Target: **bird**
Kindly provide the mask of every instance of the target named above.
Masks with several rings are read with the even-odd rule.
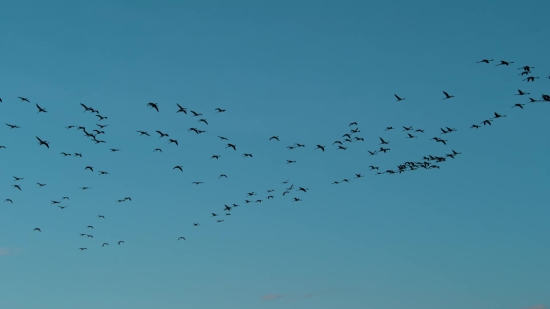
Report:
[[[434,137],[433,140],[437,141],[435,142],[440,142],[444,144],[445,146],[447,141],[448,140],[439,139],[441,138]]]
[[[517,95],[527,95],[531,93],[527,93],[519,89],[518,90],[518,94],[514,94]]]
[[[41,232],[41,229],[39,228],[34,228],[33,231],[36,231]]]
[[[477,62],[478,63],[487,63],[488,65],[488,63],[493,61],[495,59],[489,59],[491,60],[485,59],[482,60]]]
[[[163,136],[169,137],[169,134],[164,133],[158,130],[156,131],[160,136],[159,138],[165,137]]]
[[[528,66],[524,66],[517,69],[519,70],[523,70],[529,72],[530,72],[530,69],[536,68],[534,67]]]
[[[454,98],[454,95],[449,95],[447,92],[443,91],[443,92],[445,96],[446,97],[442,100],[451,99],[449,98]]]
[[[42,112],[44,113],[48,112],[43,108],[39,106],[39,105],[35,103],[36,106],[38,110],[37,114],[38,113]]]
[[[183,112],[185,114],[187,114],[187,109],[182,107],[182,106],[176,103],[176,104],[178,107],[179,108],[176,113]]]
[[[399,97],[397,94],[396,94],[393,95],[397,98],[397,102],[404,100],[406,99],[404,98]]]
[[[36,138],[39,142],[39,146],[42,145],[46,146],[49,150],[49,147],[50,149],[49,142],[43,140],[36,136]]]
[[[156,103],[151,102],[147,103],[147,107],[148,105],[150,108],[154,108],[158,113],[159,111],[158,104]]]
[[[525,80],[524,78],[523,81],[532,82],[534,82],[535,79],[539,79],[541,77],[537,77],[531,76],[529,78],[528,76]]]
[[[494,119],[506,117],[506,115],[501,115],[496,112],[494,112],[495,117],[494,117],[490,119]]]
[[[279,141],[279,137],[277,136],[273,136],[269,138],[269,140],[273,140],[274,139],[278,141]]]
[[[172,169],[179,169],[182,173],[183,171],[183,167],[178,165],[179,166],[176,166]]]
[[[513,62],[512,62],[501,60],[499,64],[495,65],[497,66],[504,65],[509,66],[509,64],[515,63]]]
[[[186,240],[185,237],[180,237],[179,236],[178,241],[181,239]]]

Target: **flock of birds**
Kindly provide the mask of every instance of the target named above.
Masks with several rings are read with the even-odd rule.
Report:
[[[420,169],[439,169],[441,164],[449,158],[454,159],[462,153],[451,148],[447,153],[436,155],[428,155],[418,160],[404,162],[391,169],[382,170],[377,166],[372,165],[368,167],[375,175],[403,173]],[[101,137],[106,134],[108,124],[97,123],[95,128],[87,128],[83,126],[68,125],[65,129],[74,129],[82,132],[84,137],[97,144],[107,143]],[[290,198],[292,202],[299,202],[303,200],[297,193],[307,193],[309,188],[290,184],[290,180],[286,180],[281,183],[285,186],[280,194],[273,189],[267,189],[266,201],[275,198],[276,194],[283,196],[296,194]],[[338,151],[347,151],[346,144],[354,142],[365,142],[364,138],[359,136],[360,130],[357,122],[351,122],[349,132],[343,134],[341,140],[334,141],[331,146]],[[529,97],[529,92],[518,89],[515,95],[528,97],[527,103],[515,103],[511,108],[523,109],[529,103],[550,102],[550,95],[542,93],[540,98]],[[218,223],[224,222],[223,217],[231,215],[234,208],[239,207],[236,203],[225,204],[218,212],[211,212],[210,216]],[[176,108],[168,112],[182,113],[198,118],[198,123],[205,126],[209,125],[208,120],[199,112],[194,111],[176,104]],[[165,138],[169,144],[179,145],[178,140],[161,131],[149,132],[142,130],[135,130],[139,137],[147,138],[156,133],[159,139]],[[492,126],[494,121],[508,116],[504,114],[495,112],[491,117],[482,118],[480,122],[471,125],[469,129],[479,129],[485,126]],[[389,140],[385,137],[379,137],[379,143],[376,149],[368,150],[370,156],[385,154],[391,150]],[[439,128],[439,135],[430,139],[447,147],[449,140],[442,137],[457,131],[456,127]],[[402,126],[402,130],[410,140],[426,133],[424,129],[414,128],[410,126]],[[523,81],[532,82],[540,78],[531,74],[534,67],[528,66],[519,67],[519,76],[527,76]],[[103,115],[97,110],[90,106],[80,103],[84,112],[92,114],[99,122],[103,122],[109,118]],[[264,199],[258,197],[258,192],[247,192],[243,203],[261,203]],[[239,147],[224,136],[218,136],[219,140],[223,142],[229,151],[237,152]],[[13,176],[13,189],[23,192],[24,177]],[[45,136],[35,136],[38,145],[55,151]],[[62,210],[68,206],[60,205],[70,198],[65,196],[58,200],[51,200],[51,204]],[[164,112],[159,103],[150,102],[145,105],[155,112]],[[357,173],[354,177],[333,181],[335,185],[342,183],[349,182],[354,178],[364,178],[365,174]],[[103,175],[108,175],[109,171],[97,170],[89,164],[84,170]],[[312,150],[324,152],[330,149],[324,144],[316,144]],[[187,130],[198,135],[208,133],[204,129],[192,127]],[[287,149],[307,148],[305,144],[296,143],[286,146]],[[74,153],[60,152],[60,155],[67,157],[82,157],[82,153]],[[265,137],[269,142],[280,142],[279,135]],[[37,113],[47,113],[47,109],[35,103]],[[452,99],[456,97],[443,90],[443,100]],[[177,172],[184,172],[184,167],[179,164],[171,168]],[[495,66],[509,66],[515,62],[501,61]],[[19,125],[6,123],[7,127],[11,130],[19,129]],[[132,201],[132,197],[125,197],[117,200],[118,203]],[[19,101],[33,104],[27,97],[18,97]],[[483,59],[477,63],[490,64],[494,59]],[[253,153],[242,153],[243,158],[254,158]],[[15,200],[7,196],[3,202],[13,204]],[[80,233],[80,237],[93,238],[91,233]],[[173,236],[176,241],[186,240],[185,236]],[[395,94],[398,103],[407,99]],[[225,113],[226,109],[216,108],[216,113]],[[120,152],[119,148],[109,148],[109,152]],[[36,182],[37,187],[45,187],[46,183]],[[10,145],[0,145],[0,149],[12,148]],[[286,164],[295,164],[296,160],[286,160]],[[33,231],[42,233],[41,227],[35,227]],[[97,218],[103,220],[106,216],[98,213]],[[196,227],[200,226],[200,222],[193,222],[191,226]],[[396,129],[390,126],[385,128],[384,132]],[[101,247],[109,246],[109,242],[101,242]],[[210,159],[219,159],[221,155],[215,154]],[[123,245],[125,240],[117,240],[117,245]],[[154,148],[153,152],[162,152],[162,148]],[[202,181],[194,181],[193,185],[202,185]],[[86,229],[91,231],[95,228],[89,224]],[[228,178],[226,174],[220,174],[218,178]],[[83,186],[80,190],[89,190],[91,187]],[[81,246],[79,250],[87,250],[87,246]]]

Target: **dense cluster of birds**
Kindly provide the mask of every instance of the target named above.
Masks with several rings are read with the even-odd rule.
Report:
[[[422,169],[439,169],[448,158],[453,159],[462,154],[448,146],[449,140],[443,137],[457,131],[457,128],[445,127],[437,130],[438,135],[429,139],[450,149],[437,155],[428,155],[413,161],[402,162],[392,169],[381,169],[377,166],[371,165],[368,169],[375,175],[392,175]],[[303,200],[300,194],[308,193],[309,188],[292,185],[288,179],[281,183],[283,187],[280,193],[271,188],[266,190],[265,198],[258,198],[258,192],[246,192],[245,198],[241,203],[260,203],[265,200],[273,199],[278,195],[284,197],[290,194],[291,202],[299,202]],[[340,140],[333,141],[330,148],[325,144],[316,144],[311,148],[316,151],[324,152],[329,150],[342,151],[347,151],[346,143],[365,142],[365,138],[358,135],[361,131],[356,121],[349,123],[349,132],[344,133]],[[96,144],[107,143],[101,137],[106,134],[108,124],[97,123],[95,128],[87,128],[83,126],[68,125],[65,129],[74,129],[82,132],[84,137]],[[524,109],[528,104],[550,102],[550,95],[542,93],[540,98],[533,98],[529,92],[518,89],[515,96],[523,96],[528,98],[525,103],[515,103],[511,108]],[[166,108],[166,112],[181,113],[198,118],[197,122],[204,126],[208,126],[210,122],[200,113],[177,104],[174,108]],[[231,215],[234,208],[239,207],[237,203],[229,203],[222,206],[218,212],[211,212],[210,215],[216,223],[224,223],[223,217]],[[495,121],[508,116],[495,110],[494,114],[481,118],[479,123],[471,124],[470,129],[479,129],[486,126],[492,126]],[[156,133],[159,139],[166,139],[169,144],[179,145],[178,140],[172,137],[167,133],[158,130],[150,133],[144,130],[136,130],[134,134],[145,139]],[[380,136],[378,146],[367,152],[370,156],[385,154],[390,150],[390,140],[385,136]],[[412,139],[419,138],[426,133],[424,129],[407,126],[401,126],[405,138]],[[541,77],[531,75],[534,67],[528,66],[518,68],[524,82],[534,82]],[[98,122],[103,122],[109,118],[92,107],[80,102],[84,113],[89,113],[97,117]],[[56,151],[53,145],[48,141],[48,137],[36,135],[37,146],[48,148],[52,151]],[[238,152],[239,147],[224,136],[218,136],[219,140],[225,144],[225,148],[233,152]],[[13,176],[13,189],[23,191],[25,177]],[[68,207],[61,204],[70,199],[64,195],[61,199],[51,200],[51,204],[62,210]],[[350,177],[332,182],[336,185],[365,177],[361,172]],[[158,113],[165,112],[165,108],[154,102],[148,102],[145,106]],[[88,165],[82,169],[101,175],[109,175],[108,171],[94,169],[94,166]],[[294,143],[285,147],[289,150],[300,148],[307,148],[306,144]],[[204,129],[192,127],[187,130],[198,135],[208,133]],[[69,153],[61,151],[60,155],[67,157],[82,157],[82,153]],[[455,96],[443,90],[442,100],[454,100]],[[281,142],[280,136],[274,135],[265,137],[269,142]],[[38,113],[48,113],[47,109],[34,102]],[[496,66],[509,66],[515,62],[501,60]],[[184,166],[176,165],[171,168],[177,172],[185,172]],[[119,203],[132,201],[132,197],[125,197],[115,201]],[[19,129],[19,125],[6,123],[9,130]],[[253,153],[242,152],[242,157],[253,159]],[[31,100],[25,97],[18,97],[19,101],[32,104]],[[5,196],[4,203],[14,204],[14,199]],[[484,59],[476,63],[490,64],[494,59]],[[394,94],[397,102],[405,101],[405,97]],[[80,233],[80,237],[93,238],[91,233]],[[175,235],[174,240],[186,240],[185,236]],[[120,152],[119,148],[108,148],[111,153]],[[225,113],[226,109],[216,108],[215,113]],[[10,148],[12,145],[0,145],[0,150]],[[295,164],[296,160],[288,159],[285,164]],[[37,187],[45,187],[46,183],[36,182]],[[34,227],[33,232],[43,232],[40,227]],[[384,132],[397,129],[391,126],[385,128]],[[216,154],[210,158],[218,160],[222,155]],[[162,148],[155,148],[151,151],[162,153]],[[97,218],[103,220],[106,216],[98,213]],[[193,185],[202,185],[203,181],[194,181]],[[101,242],[101,247],[109,246],[109,242]],[[201,226],[199,222],[192,222],[193,227]],[[90,231],[94,229],[93,225],[89,225],[85,228]],[[118,240],[115,244],[120,245],[124,244],[124,240]],[[227,174],[220,174],[218,178],[228,178]],[[79,190],[89,190],[91,187],[83,186]],[[87,250],[87,246],[81,246],[79,250]],[[0,103],[4,102],[0,97]]]

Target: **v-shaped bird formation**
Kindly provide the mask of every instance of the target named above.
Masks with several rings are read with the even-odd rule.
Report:
[[[342,134],[341,139],[334,141],[286,144],[280,146],[294,151],[300,148],[305,148],[322,154],[328,151],[348,151],[349,144],[356,143],[369,143],[373,147],[364,154],[370,156],[387,154],[392,149],[393,139],[425,139],[441,145],[441,153],[426,155],[420,158],[412,158],[408,161],[399,163],[392,167],[382,167],[371,165],[359,170],[353,175],[333,181],[333,185],[342,185],[351,181],[357,181],[367,176],[386,175],[394,175],[423,169],[425,170],[440,169],[448,159],[457,159],[463,153],[453,148],[453,136],[464,129],[481,129],[498,125],[498,121],[506,121],[508,115],[501,111],[496,111],[491,115],[479,115],[479,122],[472,124],[466,124],[461,128],[446,127],[436,128],[417,128],[409,125],[389,126],[376,135],[370,137],[362,136],[358,121],[349,122],[347,131]],[[235,208],[239,207],[241,203],[260,203],[275,199],[283,199],[290,202],[301,202],[311,189],[304,186],[293,185],[290,180],[280,181],[275,180],[274,185],[281,186],[277,189],[266,188],[264,192],[243,192],[243,200],[228,202],[216,210],[205,212],[204,218],[197,218],[188,223],[191,228],[199,228],[201,220],[209,220],[213,223],[223,223],[226,219],[220,219],[232,215]],[[200,112],[192,110],[177,103],[167,104],[150,102],[142,104],[144,108],[148,107],[154,113],[181,113],[185,116],[197,119],[198,127],[190,127],[186,131],[199,135],[209,133],[206,129],[210,124],[207,111]],[[102,137],[108,135],[108,124],[102,124],[110,119],[88,104],[78,103],[82,108],[82,112],[92,114],[99,123],[93,129],[83,126],[67,125],[65,129],[80,131],[83,137],[98,145],[108,143]],[[150,133],[142,128],[128,128],[127,134],[146,139],[153,138],[150,142],[152,152],[163,153],[162,145],[173,147],[180,146],[177,138],[169,133],[158,130]],[[241,147],[224,136],[216,136],[219,153],[211,155],[210,159],[218,160],[226,156],[241,156],[243,160],[255,160],[253,152],[240,152]],[[509,96],[530,96],[525,103],[516,103],[508,107],[517,112],[532,105],[535,109],[537,104],[550,104],[550,95],[541,93],[539,98],[532,98],[538,95],[519,89],[512,89]],[[43,136],[40,131],[35,133],[35,141],[38,147],[45,147],[49,151],[57,152],[64,157],[83,157],[82,153],[68,152],[62,150],[63,140],[57,140],[50,144],[51,136]],[[13,184],[11,189],[23,192],[48,189],[47,182],[28,179],[20,176],[13,176]],[[532,76],[532,65],[518,68],[522,82],[533,83],[541,77]],[[82,170],[87,173],[108,177],[109,171],[97,169],[92,165],[83,165]],[[83,226],[88,232],[74,232],[84,239],[93,239],[94,225]],[[70,199],[66,195],[57,200],[51,200],[50,204],[62,210],[69,207],[63,204]],[[442,96],[438,99],[459,101],[461,95],[442,90]],[[21,127],[12,123],[5,123],[7,132],[1,134],[17,134]],[[6,189],[1,191],[5,196],[3,200],[10,205],[16,204],[17,200],[10,195],[10,190]],[[184,165],[166,166],[166,172],[186,173]],[[265,138],[265,143],[284,143],[284,139],[275,134]],[[44,235],[49,231],[38,226],[29,231]],[[414,100],[394,93],[397,103]],[[51,113],[44,106],[34,103],[38,113]],[[1,144],[0,151],[16,150],[17,146]],[[208,186],[208,179],[190,182],[196,186]],[[297,160],[282,157],[281,161],[287,164],[300,164]],[[101,241],[93,246],[101,249],[110,246],[108,242]],[[496,66],[508,67],[515,62],[502,60]],[[212,113],[227,113],[226,117],[231,117],[230,112],[217,107]],[[32,104],[30,99],[21,96],[16,98],[24,104]],[[112,202],[120,203],[132,201],[132,197],[124,197]],[[82,241],[82,247],[74,248],[83,251],[88,250],[89,242]],[[185,235],[172,235],[174,241],[187,240]],[[99,150],[114,153],[123,150],[119,148],[108,148]],[[96,220],[108,220],[108,214],[97,214]],[[231,177],[221,172],[217,178],[230,181]],[[495,59],[484,59],[476,63],[489,64]],[[118,247],[126,243],[121,238],[114,241]],[[0,99],[1,104],[12,104],[9,99]],[[92,190],[87,186],[81,186],[79,190]],[[402,131],[400,135],[390,133],[397,130]],[[247,149],[253,149],[253,145],[247,145]],[[437,99],[437,92],[433,97]]]

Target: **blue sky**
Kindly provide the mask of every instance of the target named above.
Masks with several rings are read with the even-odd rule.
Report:
[[[550,302],[547,264],[550,248],[546,192],[549,182],[548,103],[526,104],[524,111],[510,106],[526,102],[527,98],[514,95],[519,87],[537,97],[550,91],[550,80],[541,78],[530,84],[521,80],[519,66],[534,65],[533,76],[549,76],[547,1],[409,1],[92,1],[48,1],[2,1],[0,76],[0,146],[0,199],[12,199],[14,204],[2,203],[0,222],[0,259],[2,267],[0,307],[13,309],[126,308],[265,308],[316,309],[349,308],[541,309]],[[422,156],[450,154],[451,149],[464,153],[441,164],[441,170],[421,170],[395,175],[375,175],[368,168],[369,164],[388,170],[403,162],[422,160]],[[105,144],[97,145],[66,125],[93,127],[105,122]],[[349,123],[357,120],[364,142],[349,143],[346,152],[331,144],[350,131]],[[264,200],[268,189],[275,189],[275,199],[245,205],[246,193],[254,190]],[[211,212],[223,214],[223,204],[240,204],[222,224],[209,217]],[[468,127],[492,116],[494,111],[508,116],[476,131]],[[198,123],[198,117],[176,113],[176,103],[203,114],[209,125]],[[391,152],[368,157],[367,150],[379,149],[379,136],[390,141]],[[445,135],[448,146],[430,140],[446,125],[459,131]],[[310,189],[282,197],[283,181]],[[100,122],[82,109],[80,102],[97,109],[109,119]],[[402,125],[426,130],[418,139],[406,139]],[[514,61],[509,67],[475,63],[483,58]],[[155,130],[166,132],[179,141],[179,147],[157,137]],[[69,196],[62,211],[49,202]],[[331,182],[353,177],[358,172],[366,177],[335,185]],[[237,145],[237,152],[226,148],[219,134]],[[37,146],[36,135],[50,142],[51,149]],[[21,192],[13,188],[13,176],[21,177]],[[147,102],[159,102],[160,113],[146,107]],[[186,131],[192,126],[208,131],[199,135]],[[59,152],[82,153],[83,157],[63,157]],[[304,143],[306,147],[287,151],[293,143]],[[328,146],[324,153],[313,149],[316,144]],[[456,96],[444,102],[442,90]],[[37,115],[35,103],[49,110]],[[148,131],[152,137],[140,137],[136,130]],[[10,130],[4,123],[16,124],[22,128]],[[19,102],[18,96],[27,97],[33,103]],[[133,202],[115,203],[128,195]],[[396,103],[394,93],[407,99]],[[281,141],[267,141],[276,134]],[[184,172],[171,169],[182,164]],[[228,112],[215,113],[217,106]],[[93,165],[95,173],[83,169]]]

